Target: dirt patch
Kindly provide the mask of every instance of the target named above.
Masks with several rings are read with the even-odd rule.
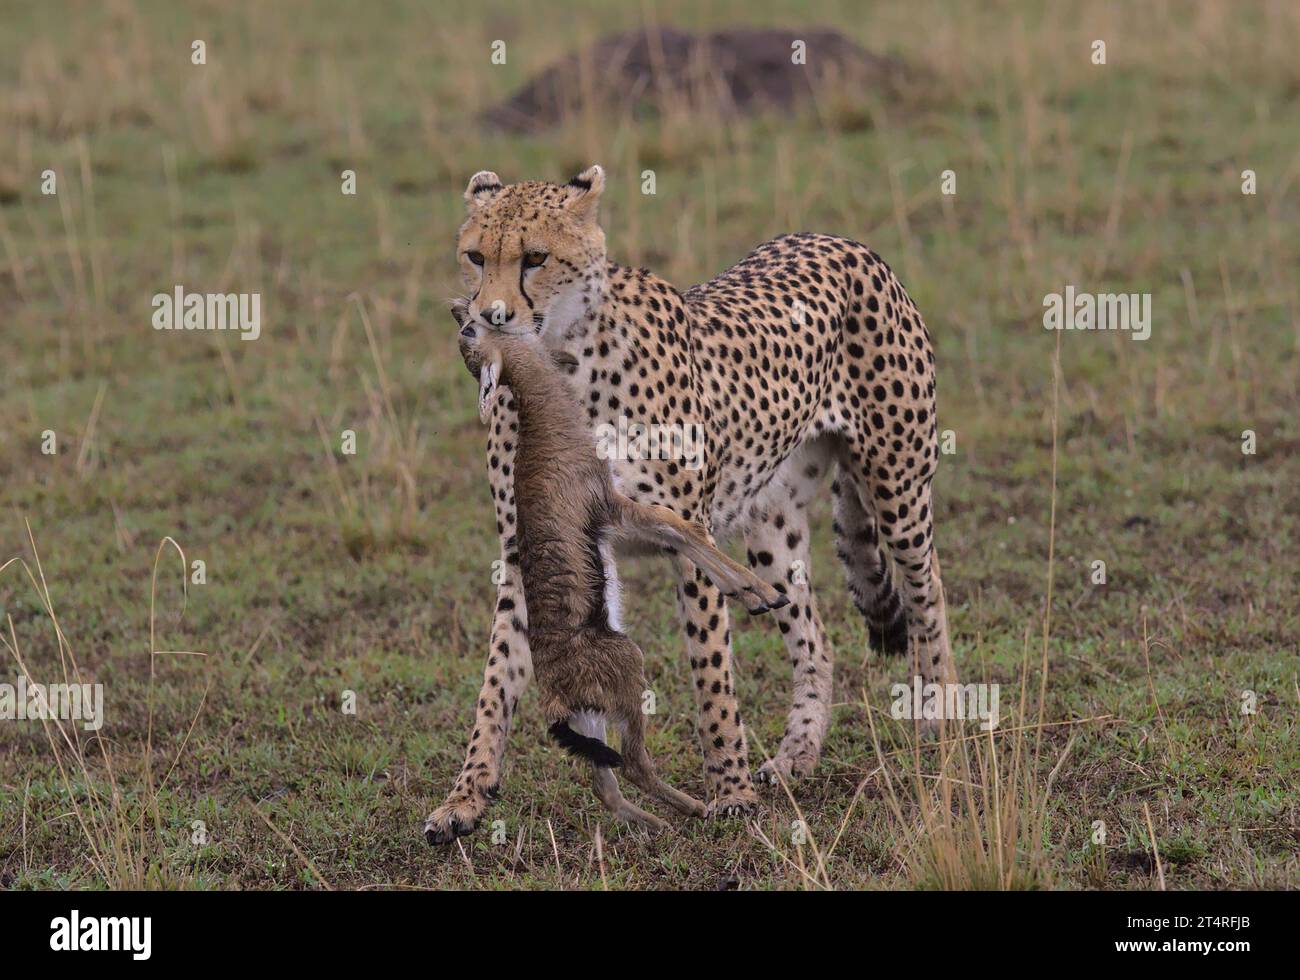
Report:
[[[539,72],[508,99],[487,111],[490,126],[512,132],[537,131],[557,125],[589,104],[603,111],[640,116],[677,108],[732,116],[764,109],[784,111],[825,91],[865,98],[868,92],[891,94],[913,74],[909,67],[897,59],[871,54],[835,30],[732,29],[699,35],[670,28],[609,35],[590,47],[559,60]],[[796,42],[803,42],[804,63],[796,63]]]
[[[1156,866],[1153,856],[1149,852],[1133,850],[1112,852],[1108,857],[1109,862],[1117,869],[1149,875],[1156,873]]]

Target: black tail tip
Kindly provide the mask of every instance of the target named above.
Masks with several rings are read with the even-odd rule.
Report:
[[[572,755],[585,759],[597,766],[608,768],[616,768],[622,766],[623,762],[621,755],[600,739],[581,735],[570,728],[567,720],[561,720],[551,725],[548,732],[562,748]]]
[[[868,641],[870,648],[886,656],[897,656],[906,653],[909,648],[909,641],[906,620],[905,616],[899,615],[890,623],[882,627],[872,624],[868,625]]]

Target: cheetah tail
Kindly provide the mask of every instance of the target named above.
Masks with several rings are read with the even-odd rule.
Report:
[[[866,615],[868,630],[868,642],[870,647],[887,656],[897,656],[907,652],[909,645],[906,617],[897,593],[892,587],[892,582],[886,579],[889,584],[888,593],[878,597],[876,606]]]
[[[586,759],[598,767],[609,768],[620,767],[623,762],[622,756],[602,740],[577,733],[569,725],[567,720],[561,720],[551,725],[548,731],[560,746],[572,755]]]

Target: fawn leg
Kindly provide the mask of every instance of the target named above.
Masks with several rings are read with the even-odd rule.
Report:
[[[756,576],[752,571],[721,552],[702,528],[685,520],[666,507],[643,504],[616,492],[611,502],[612,522],[624,536],[662,547],[679,554],[693,563],[726,595],[738,598],[752,614],[787,605],[789,598]]]

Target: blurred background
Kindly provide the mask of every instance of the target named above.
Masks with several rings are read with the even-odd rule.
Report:
[[[454,239],[470,174],[559,181],[598,161],[610,175],[601,208],[612,260],[650,267],[684,289],[717,273],[773,234],[813,229],[863,240],[895,267],[927,321],[938,352],[940,428],[954,434],[936,480],[937,538],[962,674],[1019,686],[1029,634],[1039,659],[1054,516],[1047,716],[1090,721],[1049,730],[1042,774],[1066,751],[1040,830],[1051,843],[1014,881],[1070,887],[1150,887],[1156,874],[1142,806],[1156,814],[1164,874],[1182,888],[1295,885],[1296,700],[1300,297],[1300,8],[1291,3],[930,2],[356,3],[0,3],[0,558],[40,559],[48,596],[15,564],[0,574],[5,633],[0,681],[18,676],[13,651],[48,681],[66,664],[46,598],[85,677],[103,684],[127,827],[147,809],[157,833],[123,864],[91,861],[69,806],[109,780],[97,747],[70,784],[38,725],[0,724],[0,887],[138,884],[220,887],[413,884],[455,887],[807,887],[808,880],[751,829],[701,828],[666,845],[606,840],[597,877],[590,838],[602,815],[549,747],[527,704],[512,739],[501,802],[509,847],[480,832],[463,851],[429,852],[417,830],[459,771],[486,652],[496,543],[472,383],[459,363],[445,302],[457,292]],[[934,863],[899,857],[912,832],[883,802],[863,701],[880,709],[904,668],[871,657],[830,551],[826,502],[820,504],[813,575],[838,661],[836,722],[822,767],[798,798],[818,837],[841,839],[824,875],[835,887],[954,885]],[[659,705],[651,748],[675,784],[701,791],[691,694],[665,566],[628,562],[629,632],[644,646]],[[788,666],[776,629],[757,622],[737,626],[738,687],[757,746],[778,744],[789,690]],[[179,284],[191,291],[261,293],[261,336],[152,330],[152,297]],[[1043,297],[1065,289],[1152,294],[1152,337],[1043,330]],[[207,572],[183,597],[178,555],[154,552],[168,534]],[[789,848],[789,801],[776,800],[761,833]],[[175,769],[164,787],[149,790],[146,740]],[[1117,828],[1108,860],[1088,848],[1093,818]],[[306,867],[257,815],[269,813],[319,869]],[[792,70],[790,39],[806,42],[806,72]],[[342,691],[357,692],[356,716],[339,712]],[[150,649],[208,653],[157,658],[151,681]]]

